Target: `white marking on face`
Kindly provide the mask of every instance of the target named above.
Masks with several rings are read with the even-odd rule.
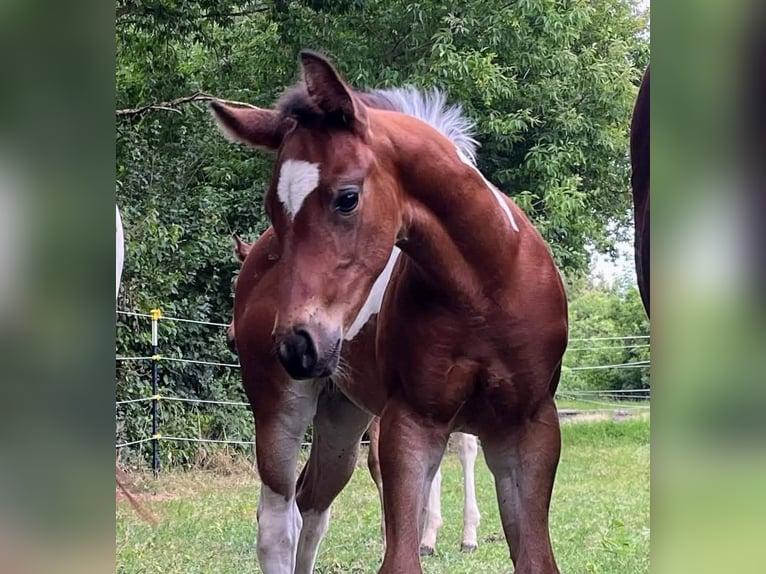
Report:
[[[279,178],[277,186],[277,195],[291,219],[295,218],[307,196],[316,189],[319,183],[319,164],[298,160],[288,159],[281,165]]]
[[[492,192],[500,206],[503,210],[508,218],[514,230],[518,232],[519,230],[512,213],[503,195],[492,183],[488,181],[480,171],[460,149],[461,148],[456,148],[459,157],[461,161],[473,169],[483,180],[487,186]]]
[[[369,321],[371,317],[379,312],[382,304],[382,300],[387,286],[390,280],[394,266],[401,252],[399,248],[393,247],[390,257],[385,267],[376,280],[363,306],[347,332],[344,336],[345,340],[350,341],[357,335],[365,324]]]

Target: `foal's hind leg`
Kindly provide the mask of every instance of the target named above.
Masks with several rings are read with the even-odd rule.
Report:
[[[383,480],[386,529],[386,547],[384,560],[379,574],[418,574],[422,572],[420,564],[419,549],[424,515],[431,482],[439,466],[449,434],[447,426],[421,416],[402,400],[398,398],[390,398],[381,415],[380,458]]]
[[[378,490],[380,500],[381,516],[381,534],[384,546],[385,548],[385,521],[383,501],[383,489],[379,455],[380,425],[380,417],[374,417],[369,427],[368,431],[370,440],[367,463],[370,474]]]
[[[420,556],[429,556],[434,554],[437,536],[443,522],[441,511],[441,494],[442,482],[441,467],[439,466],[433,479],[430,488],[427,506],[423,535],[421,539],[420,552]]]
[[[462,552],[472,552],[476,551],[478,544],[477,532],[480,520],[480,514],[476,500],[474,468],[478,452],[478,440],[476,436],[463,433],[454,433],[458,456],[463,470],[464,484],[463,532],[461,548]]]
[[[310,457],[300,477],[296,497],[303,521],[297,553],[295,574],[310,574],[313,570],[319,546],[326,533],[330,517],[330,505],[347,483],[355,468],[360,440],[371,419],[370,415],[356,406],[340,391],[332,387],[326,387],[320,396],[314,421],[312,447]]]
[[[550,539],[548,517],[551,494],[560,452],[560,435],[558,417],[552,398],[547,398],[535,415],[502,437],[493,432],[482,436],[482,445],[489,468],[494,475],[502,523],[515,567],[515,574],[558,574]]]

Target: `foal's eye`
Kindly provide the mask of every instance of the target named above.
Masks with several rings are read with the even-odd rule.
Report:
[[[352,213],[358,207],[359,193],[356,189],[349,189],[347,190],[342,190],[340,194],[335,201],[335,209],[340,212],[346,214]]]

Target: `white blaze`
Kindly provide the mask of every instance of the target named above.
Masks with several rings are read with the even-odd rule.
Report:
[[[500,206],[507,216],[514,230],[518,232],[519,230],[512,213],[504,197],[496,187],[488,181],[480,171],[462,151],[460,148],[456,148],[459,157],[461,161],[473,169],[483,180],[487,186],[492,192]]]
[[[301,160],[288,159],[281,165],[279,179],[277,186],[277,195],[291,219],[295,218],[307,196],[316,189],[319,183],[319,165]]]

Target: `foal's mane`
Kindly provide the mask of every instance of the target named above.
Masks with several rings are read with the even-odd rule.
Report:
[[[428,91],[409,86],[390,89],[377,89],[366,92],[355,92],[356,97],[367,107],[384,110],[395,111],[415,117],[431,126],[453,142],[462,153],[475,165],[476,153],[479,143],[474,137],[475,123],[464,114],[461,105],[457,104],[448,105],[445,93],[435,88]],[[310,126],[332,126],[341,123],[341,118],[330,117],[316,106],[308,94],[304,83],[300,82],[286,91],[277,104],[277,108],[282,115],[295,118],[300,124]]]

